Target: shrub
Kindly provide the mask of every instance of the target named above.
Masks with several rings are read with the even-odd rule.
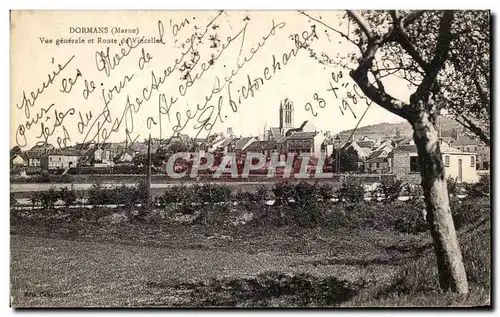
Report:
[[[450,199],[450,206],[453,218],[454,224],[457,231],[467,226],[469,226],[483,219],[491,219],[491,211],[489,198],[482,198],[471,199],[469,198],[462,200],[455,198]]]
[[[469,196],[473,198],[485,197],[490,195],[490,179],[489,175],[484,175],[480,178],[479,182],[472,184],[464,184],[468,196]]]
[[[92,187],[88,189],[87,194],[88,192],[88,203],[95,207],[99,205],[115,204],[117,200],[116,197],[116,189],[106,188],[102,186],[101,182],[97,182],[92,185]]]
[[[377,187],[377,192],[383,196],[385,201],[389,201],[392,202],[396,200],[397,200],[401,193],[403,186],[403,184],[401,180],[390,178],[383,178],[380,183]]]
[[[228,215],[229,211],[229,204],[224,204],[220,205],[208,204],[209,205],[204,205],[198,208],[196,216],[192,223],[202,225],[222,225],[227,224],[228,219],[229,219]]]
[[[59,178],[59,182],[62,183],[71,183],[73,182],[73,178],[72,176],[68,174],[64,174],[57,178]]]
[[[52,187],[46,191],[40,192],[40,201],[44,209],[49,209],[53,208],[55,203],[58,200],[59,196],[56,190]]]
[[[325,209],[325,204],[320,200],[319,189],[316,185],[305,181],[301,181],[295,185],[293,193],[294,204],[289,204],[291,220],[299,226],[308,227],[314,227],[323,224],[325,219],[323,213]]]
[[[215,186],[209,183],[205,183],[202,186],[203,193],[204,192],[209,194],[204,201],[205,202],[213,204],[218,203],[229,202],[230,200],[231,194],[231,190],[229,187],[222,185],[215,185]]]
[[[33,206],[36,206],[39,202],[40,204],[40,199],[41,197],[39,192],[33,192],[31,193],[29,198]]]
[[[208,182],[203,184],[200,186],[196,185],[192,187],[194,193],[191,196],[195,198],[195,200],[187,200],[191,202],[191,208],[198,205],[201,199],[201,208],[198,206],[198,212],[194,223],[201,224],[210,224],[221,223],[227,220],[227,214],[229,210],[229,204],[231,196],[231,190],[228,186],[222,185],[215,185]],[[183,205],[183,209],[187,207]]]
[[[268,189],[263,185],[258,185],[256,191],[246,191],[238,190],[234,195],[234,199],[239,203],[244,205],[248,210],[253,211],[256,205],[263,205],[267,201],[268,197]]]
[[[231,190],[228,186],[220,185],[214,185],[210,183],[205,183],[201,185],[196,183],[191,186],[186,186],[183,184],[180,186],[174,186],[166,190],[163,195],[158,198],[160,205],[165,206],[171,204],[180,204],[178,211],[179,211],[185,214],[192,214],[203,209],[204,204],[212,206],[213,205],[218,205],[222,203],[229,203],[231,198]]]
[[[267,187],[261,184],[259,185],[258,185],[253,197],[253,202],[257,203],[260,202],[264,203],[267,199],[268,201],[269,196],[268,194],[269,192]]]
[[[40,174],[35,177],[32,178],[33,182],[38,183],[49,183],[50,181],[50,176],[47,171],[42,171]]]
[[[422,201],[423,194],[423,190],[421,186],[422,185],[418,185],[408,184],[408,183],[402,186],[403,190],[402,191],[403,195],[404,195],[408,196],[410,201]]]
[[[488,221],[475,228],[475,230],[460,235],[459,240],[464,261],[465,268],[469,284],[485,289],[489,290],[491,286],[491,239],[490,222]],[[476,222],[471,225],[476,226]]]
[[[334,196],[334,189],[332,184],[328,183],[322,183],[320,184],[316,184],[316,186],[318,186],[319,195],[323,201],[330,201]]]
[[[405,233],[412,234],[416,234],[427,231],[430,229],[428,222],[424,218],[423,213],[419,210],[410,209],[406,214],[399,218],[395,220],[394,225],[394,229],[400,232]]]
[[[449,176],[447,180],[447,184],[448,194],[451,196],[456,196],[458,193],[459,195],[459,188],[458,184],[457,179],[450,176]]]
[[[69,190],[67,187],[64,187],[60,188],[58,195],[60,199],[64,202],[66,206],[70,206],[71,205],[76,201],[77,197],[76,192],[74,189],[73,185],[72,185]]]
[[[275,198],[275,205],[287,205],[290,199],[292,199],[294,195],[294,186],[288,182],[278,182],[273,186],[272,191]]]
[[[355,203],[364,201],[365,190],[363,185],[360,180],[352,178],[347,178],[342,184],[340,188],[337,191],[337,196],[340,202]]]
[[[145,204],[149,201],[149,191],[147,182],[143,181],[140,181],[136,187],[134,187],[135,191],[134,194],[136,199],[138,203]]]
[[[134,207],[137,202],[137,197],[136,190],[135,186],[128,186],[124,184],[123,184],[119,187],[114,188],[113,199],[116,204],[125,205],[125,207],[129,209],[133,207]],[[100,204],[105,204],[105,202],[101,201]]]

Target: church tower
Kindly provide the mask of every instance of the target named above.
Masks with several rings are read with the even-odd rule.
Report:
[[[279,110],[280,118],[280,130],[287,130],[293,128],[294,128],[294,111],[293,104],[288,98],[284,98],[286,99],[280,103],[280,112]]]

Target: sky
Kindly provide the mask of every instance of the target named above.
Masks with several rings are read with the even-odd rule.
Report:
[[[355,89],[346,69],[322,64],[310,56],[309,50],[296,46],[315,35],[311,47],[318,56],[325,52],[330,58],[341,58],[356,49],[324,25],[344,30],[347,26],[341,12],[333,11],[306,12],[314,20],[296,11],[174,11],[89,11],[85,12],[55,11],[31,12],[12,12],[11,23],[11,86],[10,137],[11,147],[18,145],[25,149],[43,141],[62,146],[88,141],[104,141],[143,140],[149,136],[166,138],[177,132],[204,138],[209,133],[225,132],[229,126],[237,136],[260,136],[266,128],[278,126],[280,102],[286,98],[293,102],[295,126],[308,119],[321,131],[337,132],[355,127],[368,106],[359,89]],[[361,121],[360,126],[403,120],[373,103]],[[396,97],[406,101],[410,94],[408,86],[394,78],[386,78],[385,87]],[[144,37],[158,43],[139,43],[136,39]],[[191,82],[186,81],[186,66],[190,68]],[[200,60],[192,67],[191,58]]]

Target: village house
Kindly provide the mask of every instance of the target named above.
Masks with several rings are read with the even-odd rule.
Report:
[[[477,169],[481,171],[489,171],[490,167],[491,154],[490,153],[490,147],[488,146],[481,146],[478,148],[477,155]]]
[[[28,152],[40,154],[45,154],[49,152],[49,151],[53,151],[55,148],[54,146],[48,143],[40,143],[42,144],[38,144],[32,147]]]
[[[53,150],[48,153],[41,156],[40,163],[42,170],[48,170],[65,169],[77,166],[81,155],[78,151],[70,149],[61,149],[57,150]]]
[[[367,157],[364,163],[364,171],[367,173],[390,173],[392,170],[393,148],[392,140],[385,140]]]
[[[347,144],[349,140],[349,135],[341,134],[337,134],[333,137],[333,141],[334,147],[336,149],[342,148],[345,144]]]
[[[476,153],[470,152],[463,152],[455,148],[448,146],[444,141],[441,145],[441,149],[442,157],[445,169],[445,175],[454,179],[458,182],[474,183],[478,181],[478,176],[476,168]],[[418,159],[417,146],[412,142],[409,144],[405,144],[399,145],[393,150],[392,167],[393,172],[397,178],[407,182],[414,183],[416,184],[421,182],[420,169]]]
[[[92,165],[95,167],[108,167],[113,165],[114,163],[112,159],[111,152],[109,149],[104,149],[100,147],[94,150],[93,155]]]
[[[274,151],[275,152],[276,152],[277,144],[277,142],[272,140],[254,140],[253,142],[246,147],[245,152],[250,152],[264,154],[268,159]]]
[[[469,137],[465,135],[461,135],[455,140],[451,142],[451,146],[460,150],[464,152],[471,152],[476,153],[477,157],[476,165],[478,170],[489,170],[491,157],[490,154],[490,148],[478,140]]]
[[[128,164],[132,163],[134,158],[136,154],[133,150],[129,149],[124,149],[124,150],[113,158],[113,162],[116,164]]]
[[[240,138],[235,142],[234,151],[237,155],[238,156],[244,152],[250,144],[252,144],[258,138],[254,137],[243,137],[241,138]]]
[[[24,154],[13,154],[10,159],[11,167],[15,168],[19,168],[27,166],[27,159]]]
[[[458,136],[458,138],[450,143],[451,146],[461,151],[466,152],[477,152],[477,151],[481,144],[478,140],[469,137],[465,135],[461,135],[463,136]]]
[[[28,162],[27,163],[28,167],[38,168],[41,167],[41,158],[44,153],[37,152],[33,151],[30,150],[30,151],[25,152],[26,158]]]
[[[343,149],[347,149],[351,147],[356,151],[360,160],[360,162],[364,162],[369,155],[370,155],[372,151],[371,146],[373,144],[372,142],[368,143],[360,143],[365,146],[361,147],[358,141],[349,141],[351,142],[347,142],[344,146]],[[369,146],[371,147],[366,147]]]
[[[332,155],[335,148],[335,145],[333,139],[327,137],[329,136],[325,135],[326,139],[325,138],[321,145],[321,152],[323,152],[326,156],[327,157]]]
[[[267,130],[265,128],[262,140],[267,142],[251,143],[257,151],[269,155],[275,150],[286,157],[286,153],[309,153],[311,157],[318,157],[322,152],[326,153],[330,147],[330,152],[333,152],[334,142],[325,142],[330,135],[317,130],[313,123],[307,120],[297,127],[294,126],[294,108],[293,104],[290,100],[286,99],[280,103],[279,112],[279,127],[272,127]]]

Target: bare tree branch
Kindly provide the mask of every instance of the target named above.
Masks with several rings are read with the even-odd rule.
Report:
[[[318,23],[319,23],[324,26],[330,30],[335,32],[345,38],[350,42],[355,45],[361,50],[361,43],[357,43],[344,33],[328,25],[322,21],[315,18],[308,14],[303,11],[298,11],[299,13],[304,15]]]
[[[451,26],[454,15],[454,11],[448,10],[444,12],[440,22],[439,33],[434,56],[430,63],[423,79],[416,92],[412,95],[412,99],[416,98],[419,99],[426,98],[431,90],[432,87],[435,83],[437,75],[441,71],[448,56],[452,36],[451,31]]]
[[[374,77],[378,87],[381,91],[385,91],[385,88],[381,80],[384,76],[381,76],[379,67],[377,62],[375,62],[375,67],[372,67],[372,73]],[[387,77],[387,74],[386,75]]]
[[[477,76],[477,72],[474,72],[473,75],[473,80],[479,95],[480,99],[484,106],[484,107],[488,113],[488,114],[491,118],[490,100],[486,93],[482,88],[478,80]]]
[[[421,10],[417,10],[419,11],[413,11],[409,14],[403,19],[403,24],[405,27],[412,23],[417,19],[422,16],[425,11]]]
[[[487,146],[491,146],[491,141],[489,136],[479,127],[475,124],[466,116],[462,114],[459,115],[455,117],[456,121],[480,138],[480,140],[486,144]]]
[[[439,32],[438,40],[436,46],[436,51],[434,56],[429,66],[429,79],[433,81],[442,68],[448,56],[450,46],[451,38],[451,26],[454,16],[454,11],[448,10],[443,12],[443,17],[441,18]]]
[[[371,69],[373,65],[373,60],[378,49],[383,41],[384,40],[378,39],[379,40],[374,39],[369,44],[366,50],[363,54],[360,62],[357,68],[349,73],[350,75],[367,97],[385,109],[403,118],[408,118],[409,114],[409,109],[405,103],[391,96],[382,89],[383,86],[378,88],[369,82],[368,73]]]
[[[349,10],[347,10],[347,13],[349,17],[350,17],[356,22],[368,39],[368,41],[372,40],[375,36],[373,32],[373,31],[368,23],[363,17],[362,15],[355,11]]]
[[[396,34],[396,40],[403,48],[426,73],[429,65],[423,59],[412,42],[411,42],[406,33],[403,20],[397,11],[391,9],[390,14],[392,18]]]

